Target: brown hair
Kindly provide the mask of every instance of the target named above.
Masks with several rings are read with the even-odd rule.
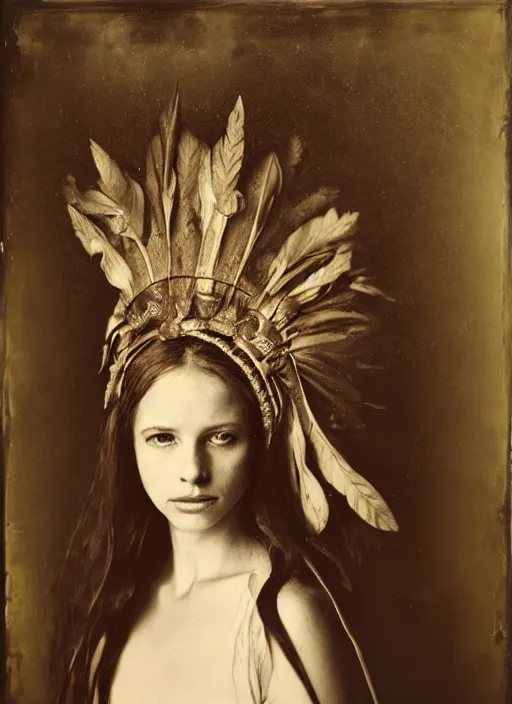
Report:
[[[310,686],[293,647],[276,616],[275,605],[279,589],[292,574],[304,566],[303,555],[314,552],[332,557],[326,548],[309,537],[300,505],[292,486],[285,429],[277,429],[269,450],[265,449],[263,426],[259,405],[249,382],[242,370],[227,355],[212,344],[192,337],[184,337],[169,341],[156,340],[137,355],[127,369],[121,397],[110,409],[100,436],[97,469],[83,512],[70,544],[55,596],[59,610],[52,665],[56,693],[53,700],[60,704],[92,701],[92,692],[97,688],[100,704],[107,704],[118,659],[135,624],[147,605],[152,588],[173,553],[167,521],[154,507],[143,488],[136,465],[132,434],[134,414],[139,402],[157,378],[170,369],[192,364],[221,378],[236,390],[245,407],[252,430],[252,455],[254,470],[251,474],[251,483],[242,500],[247,504],[243,512],[245,529],[267,549],[272,565],[272,577],[262,595],[264,599],[260,612],[266,626],[278,639],[309,690]],[[92,660],[105,633],[107,637],[91,687],[89,682]],[[61,613],[65,603],[68,613]]]
[[[121,399],[109,409],[100,437],[96,475],[68,551],[63,572],[56,591],[60,611],[63,603],[69,606],[65,618],[59,613],[53,665],[57,689],[56,701],[87,702],[90,696],[88,681],[92,658],[102,636],[109,635],[95,676],[101,701],[106,703],[117,660],[129,634],[149,598],[151,588],[167,562],[172,549],[166,520],[153,506],[142,486],[136,464],[132,438],[133,418],[139,402],[158,377],[168,370],[191,364],[219,377],[236,390],[246,409],[252,431],[253,481],[243,500],[247,502],[247,510],[241,512],[246,522],[246,529],[264,542],[268,542],[268,521],[272,522],[264,496],[268,461],[264,448],[262,420],[257,400],[245,374],[227,355],[210,343],[191,337],[184,337],[169,341],[157,340],[137,355],[127,369]],[[277,510],[283,524],[279,533],[286,534],[285,517]]]

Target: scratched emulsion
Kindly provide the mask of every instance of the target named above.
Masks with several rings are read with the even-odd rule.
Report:
[[[382,308],[385,371],[363,374],[359,382],[368,401],[387,410],[366,409],[367,431],[350,438],[353,460],[389,500],[402,528],[399,536],[368,555],[354,579],[361,611],[362,643],[383,704],[424,703],[505,704],[506,527],[504,518],[508,415],[504,295],[506,290],[505,71],[505,17],[495,9],[401,9],[267,12],[247,9],[146,15],[27,10],[19,20],[10,50],[11,73],[6,130],[7,346],[11,417],[7,473],[6,534],[10,589],[7,617],[11,703],[38,704],[48,701],[47,656],[50,624],[48,590],[62,563],[66,543],[90,481],[102,401],[103,379],[96,374],[111,294],[98,265],[85,259],[71,229],[59,189],[67,173],[75,174],[81,187],[95,180],[87,139],[92,137],[137,178],[161,106],[179,79],[186,117],[202,139],[216,140],[238,93],[245,102],[248,158],[278,147],[291,132],[301,134],[309,150],[304,186],[339,186],[341,208],[361,211],[361,259],[397,303]]]

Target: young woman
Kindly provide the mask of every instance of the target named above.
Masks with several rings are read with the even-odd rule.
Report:
[[[100,444],[97,475],[69,551],[64,575],[74,575],[76,583],[67,617],[60,620],[55,650],[57,703],[131,704],[156,702],[278,704],[282,703],[361,704],[377,700],[358,648],[345,623],[334,595],[345,574],[329,545],[327,487],[335,487],[364,519],[381,529],[397,529],[391,513],[377,492],[346,463],[321,430],[307,400],[315,390],[343,413],[347,381],[339,365],[339,352],[351,350],[365,317],[352,309],[357,292],[374,292],[362,277],[350,277],[352,213],[339,218],[333,209],[289,231],[290,223],[276,218],[283,246],[270,258],[254,257],[256,240],[271,231],[270,213],[285,178],[275,155],[269,156],[247,185],[245,199],[236,189],[243,150],[243,109],[240,99],[229,119],[227,133],[211,151],[179,125],[177,93],[160,121],[160,131],[149,149],[146,192],[151,208],[149,237],[144,234],[143,191],[93,142],[93,155],[101,177],[98,189],[81,194],[71,180],[65,193],[75,231],[90,254],[100,253],[107,278],[120,290],[120,300],[109,323],[104,359],[111,362],[106,401],[107,415]],[[344,290],[333,290],[333,283],[344,278]]]

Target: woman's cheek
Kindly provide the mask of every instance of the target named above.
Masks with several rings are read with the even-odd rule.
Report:
[[[250,473],[249,464],[249,456],[248,447],[242,446],[234,451],[229,461],[229,467],[228,471],[229,479],[229,493],[235,495],[239,498],[245,491],[249,483],[249,477]]]
[[[161,450],[152,448],[148,446],[139,446],[136,450],[136,457],[138,469],[142,484],[147,494],[156,507],[161,508],[167,499],[167,495],[168,491],[165,485],[169,482],[164,470],[166,463]]]

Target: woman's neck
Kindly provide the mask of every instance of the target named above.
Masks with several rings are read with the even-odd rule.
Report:
[[[194,584],[218,579],[251,570],[260,555],[261,547],[241,530],[236,516],[230,516],[207,531],[187,532],[177,530],[171,526],[172,554],[172,565],[167,573],[162,586],[171,587],[174,596],[180,598],[189,593]]]

